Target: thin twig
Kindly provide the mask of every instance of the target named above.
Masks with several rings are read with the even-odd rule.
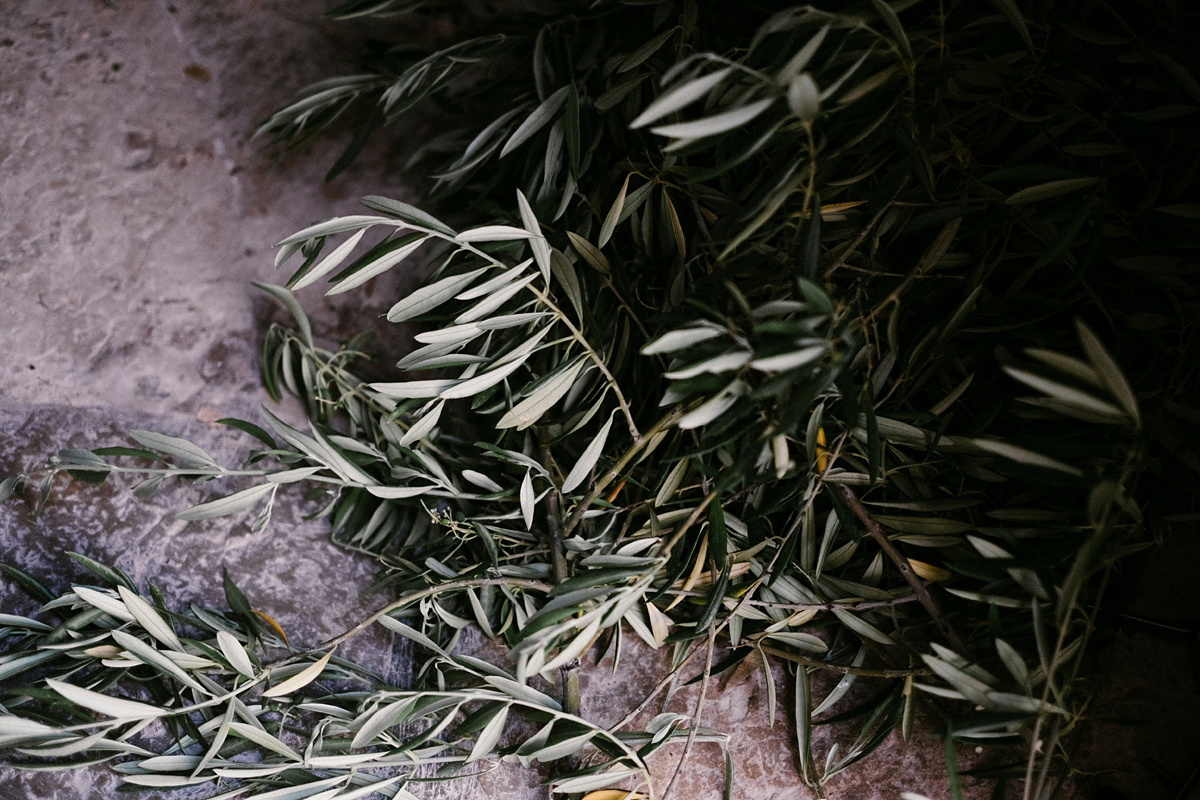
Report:
[[[562,536],[568,539],[581,521],[584,513],[602,494],[605,488],[623,472],[625,468],[640,451],[659,433],[670,427],[683,414],[683,406],[676,406],[653,425],[644,436],[635,439],[628,450],[621,456],[610,470],[596,480],[591,491],[574,509],[571,515],[563,526]]]
[[[782,609],[796,611],[833,611],[837,610],[860,611],[882,608],[888,608],[920,600],[915,594],[909,594],[887,600],[877,600],[848,603],[831,602],[825,603],[784,603],[747,599],[742,602],[747,605]],[[708,593],[684,590],[669,589],[663,594],[702,597],[708,597]]]
[[[947,637],[954,649],[964,656],[968,655],[969,651],[964,642],[948,621],[943,617],[935,600],[913,570],[907,559],[901,554],[861,503],[851,488],[844,484],[839,487],[843,497],[855,514],[864,525],[870,535],[893,562],[912,588],[915,595],[929,614],[942,633]]]
[[[717,493],[711,490],[704,498],[698,507],[696,507],[680,527],[667,542],[661,551],[661,557],[668,560],[674,547],[680,540],[687,531],[699,518],[705,511],[715,498]]]
[[[538,300],[550,310],[553,316],[567,327],[573,339],[585,350],[589,357],[601,372],[612,390],[625,417],[631,436],[636,442],[643,438],[633,418],[631,408],[618,383],[605,362],[582,333],[556,303],[544,292],[531,282],[525,286]],[[504,263],[487,253],[469,244],[459,241],[456,236],[450,236],[438,231],[428,230],[430,234],[456,245],[462,250],[472,253],[496,266],[505,267]]]
[[[547,519],[549,530],[547,542],[551,552],[551,559],[555,583],[559,584],[568,579],[568,567],[564,551],[561,518],[561,499],[557,484],[552,486],[546,495]],[[540,451],[543,464],[548,474],[552,474],[554,463],[550,449],[543,430],[540,435],[541,440]]]
[[[887,211],[896,203],[896,199],[907,185],[909,177],[905,176],[892,199],[880,209],[872,220],[860,230],[857,237],[839,260],[826,269],[824,278],[829,279],[836,270],[847,266],[845,259],[858,248]]]
[[[894,303],[898,303],[899,299],[912,283],[936,266],[937,261],[951,245],[957,233],[961,222],[961,218],[957,218],[946,225],[926,250],[918,262],[897,287],[892,290],[872,311],[863,318],[863,324],[869,323],[886,308]]]
[[[568,328],[573,338],[585,349],[589,357],[602,373],[616,397],[622,412],[625,417],[630,434],[635,442],[640,441],[643,437],[639,431],[633,418],[631,408],[615,378],[604,361],[566,314],[547,295],[531,283],[525,286]]]
[[[707,646],[707,655],[696,709],[683,752],[673,774],[671,779],[662,795],[663,800],[668,800],[671,792],[682,772],[685,764],[689,756],[699,729],[708,689],[715,646],[716,628],[710,628]]]

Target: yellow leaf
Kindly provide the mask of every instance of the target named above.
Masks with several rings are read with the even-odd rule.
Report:
[[[828,215],[832,215],[864,205],[869,201],[855,201],[825,204],[820,207],[820,211],[823,217]],[[802,220],[811,217],[811,208],[806,208],[794,215]]]
[[[256,609],[252,609],[253,613],[263,620],[269,627],[277,633],[286,645],[288,644],[288,638],[286,633],[280,624],[270,616],[261,610]]]
[[[642,800],[643,796],[641,793],[630,791],[615,789],[606,789],[591,792],[585,795],[581,800]]]
[[[824,447],[826,443],[826,437],[823,427],[818,429],[816,440],[817,445],[816,452],[816,463],[818,472],[823,474],[826,470],[828,465],[828,457],[827,452]]]
[[[797,612],[786,619],[784,627],[798,627],[808,622],[816,616],[817,610],[811,609],[807,609],[802,611]]]
[[[691,572],[680,588],[684,591],[690,590],[697,582],[703,570],[703,565],[707,554],[708,540],[708,536],[702,538],[699,546],[696,559]],[[683,600],[684,595],[679,595],[669,604],[665,610],[669,611]]]
[[[951,573],[947,570],[909,557],[908,561],[914,572],[921,578],[932,581],[942,581],[947,580],[951,577]]]
[[[674,589],[681,589],[686,591],[696,587],[709,586],[713,584],[714,580],[714,574],[710,571],[706,570],[698,574],[695,579],[690,585],[685,586],[678,581],[671,587]],[[739,562],[730,566],[730,579],[736,578],[746,574],[750,571],[752,565],[748,562]],[[715,577],[719,578],[720,573],[717,573]]]
[[[848,202],[826,204],[821,206],[821,214],[829,214],[836,213],[854,208],[865,204],[868,201],[852,201]]]

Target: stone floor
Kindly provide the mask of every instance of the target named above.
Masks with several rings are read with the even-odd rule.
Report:
[[[0,474],[28,469],[61,447],[127,443],[121,432],[136,427],[189,437],[234,463],[249,448],[244,437],[232,434],[212,420],[228,415],[257,420],[257,406],[268,401],[258,382],[256,346],[277,310],[250,286],[251,281],[282,281],[272,268],[272,243],[315,220],[356,211],[355,197],[366,193],[409,195],[380,142],[327,185],[320,178],[336,156],[336,145],[324,141],[274,163],[248,135],[296,89],[321,77],[353,69],[349,54],[365,29],[321,20],[322,0],[7,0],[0,20]],[[371,581],[373,563],[328,544],[322,525],[303,522],[298,503],[283,503],[266,533],[249,533],[247,519],[188,524],[173,520],[174,511],[203,497],[199,489],[180,488],[162,492],[152,503],[133,501],[120,482],[97,489],[62,481],[40,519],[23,498],[0,506],[0,560],[49,578],[63,589],[79,571],[72,568],[66,550],[121,565],[139,582],[156,581],[172,599],[220,601],[220,570],[225,565],[257,606],[270,612],[299,641],[316,641],[350,626],[374,605],[358,591]],[[739,772],[736,797],[790,799],[810,796],[798,780],[794,745],[785,718],[768,728],[760,673],[710,696],[706,724],[732,733],[731,748]],[[903,790],[948,798],[939,743],[894,741],[860,769],[838,778],[828,789],[839,800],[898,798]],[[303,298],[319,338],[336,343],[370,326],[411,277],[377,280],[373,292]],[[615,721],[652,682],[661,654],[627,652],[616,675],[606,665],[588,671],[584,711],[603,721]],[[0,798],[116,797],[116,777],[104,769],[32,776],[0,766]],[[452,789],[446,797],[545,797],[528,776],[506,773]],[[720,754],[700,747],[676,797],[720,797]],[[402,651],[382,634],[354,641],[355,654],[400,681],[406,670]],[[1096,752],[1144,759],[1145,749],[1104,750],[1105,742],[1134,740],[1093,726],[1089,733],[1102,746]],[[1164,796],[1135,777],[1109,783],[1141,799]],[[28,611],[9,587],[0,587],[3,609]],[[1195,714],[1195,703],[1164,710],[1186,732],[1185,712]],[[987,787],[966,781],[965,796],[988,797]],[[695,691],[680,692],[675,708],[695,703]],[[1140,670],[1141,655],[1112,668]],[[674,765],[670,750],[657,763],[664,774]],[[1188,761],[1171,756],[1168,766],[1184,771]]]

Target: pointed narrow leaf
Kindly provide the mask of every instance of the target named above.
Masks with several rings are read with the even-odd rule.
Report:
[[[1032,692],[1032,685],[1029,673],[1024,661],[1012,645],[1001,639],[997,638],[994,643],[998,654],[1003,664],[1024,692]]]
[[[537,760],[544,763],[563,758],[576,753],[586,745],[596,734],[595,730],[575,736],[545,747],[529,754],[528,758]]]
[[[215,518],[232,514],[242,511],[254,505],[261,499],[275,490],[276,484],[268,483],[258,485],[218,499],[199,504],[179,512],[175,516],[178,520],[193,521]]]
[[[551,121],[566,101],[570,85],[557,90],[543,101],[518,127],[509,138],[501,150],[499,157],[503,158],[530,138]]]
[[[813,760],[811,683],[808,669],[802,665],[796,667],[795,690],[795,720],[798,750],[800,755],[802,777],[806,784],[812,785],[816,777]]]
[[[555,711],[562,711],[561,704],[553,698],[533,688],[504,677],[492,675],[484,676],[485,682],[508,695],[525,703],[543,707]]]
[[[541,667],[538,671],[544,675],[553,671],[570,661],[579,657],[585,652],[597,635],[603,618],[597,615],[590,623],[581,630],[567,646],[563,647],[555,657]]]
[[[385,615],[378,620],[381,625],[411,640],[437,654],[449,659],[449,654],[423,633],[390,616]]]
[[[263,692],[263,696],[272,698],[287,695],[302,688],[318,678],[333,655],[332,650],[297,674],[277,685]]]
[[[680,123],[652,128],[651,132],[658,135],[679,139],[694,139],[717,135],[744,126],[762,113],[774,102],[774,97],[753,102],[741,107],[690,122]]]
[[[732,407],[748,390],[748,384],[739,379],[732,382],[718,393],[695,409],[681,416],[676,423],[679,428],[685,430],[693,429],[711,423]]]
[[[609,416],[603,427],[581,455],[579,460],[566,477],[561,488],[562,493],[569,492],[583,482],[597,462],[601,455],[612,425],[613,417]]]
[[[130,655],[135,659],[158,669],[164,674],[168,674],[192,689],[207,694],[212,694],[205,689],[190,675],[164,653],[159,651],[135,636],[120,630],[114,630],[111,635],[114,641]]]
[[[410,243],[388,251],[373,261],[364,264],[351,274],[343,278],[325,293],[329,296],[339,294],[359,286],[389,270],[410,256],[427,241],[427,237],[422,237]]]
[[[824,345],[816,345],[787,353],[755,359],[749,363],[750,368],[766,372],[780,372],[798,368],[815,361],[827,352],[828,348]]]
[[[362,239],[367,230],[362,229],[337,247],[293,284],[290,288],[296,290],[306,287],[338,267],[342,264]]]
[[[202,776],[194,778],[180,775],[173,775],[149,773],[151,774],[131,774],[121,777],[124,783],[153,788],[175,788],[203,784],[214,779],[210,776]]]
[[[123,602],[140,625],[155,638],[170,649],[182,652],[184,647],[174,632],[153,607],[142,598],[123,585],[119,585],[117,589]]]
[[[537,274],[531,274],[523,279],[516,281],[486,297],[456,317],[454,322],[459,325],[469,323],[486,317],[501,307],[536,278]]]
[[[616,199],[611,207],[602,224],[597,243],[598,248],[603,248],[609,241],[617,225],[623,209],[630,180],[633,174],[629,174],[625,179]]]
[[[545,383],[536,391],[516,406],[509,410],[497,423],[496,428],[501,429],[515,427],[522,430],[534,424],[562,398],[573,386],[580,373],[589,363],[584,359],[579,359],[576,363]]]
[[[100,609],[113,618],[126,622],[133,622],[135,618],[122,601],[103,592],[80,586],[76,586],[71,589],[79,599],[96,608]]]
[[[393,306],[387,313],[387,319],[391,322],[404,321],[428,312],[449,300],[489,269],[482,268],[464,274],[447,277],[427,286],[421,287]]]
[[[399,441],[400,447],[408,447],[424,438],[436,427],[445,404],[439,401],[405,432]]]
[[[369,208],[399,219],[412,226],[435,232],[454,237],[455,233],[450,227],[423,211],[403,202],[380,196],[367,196],[362,198],[361,202]]]
[[[455,399],[474,396],[498,383],[523,365],[528,355],[518,358],[504,365],[488,371],[474,378],[459,382],[455,385],[440,392],[439,396],[446,399]]]
[[[704,96],[731,73],[732,68],[725,68],[709,75],[701,77],[680,85],[655,100],[629,125],[634,129],[642,127],[683,108]]]
[[[466,761],[468,764],[483,758],[489,754],[498,742],[503,732],[510,706],[504,705],[498,709],[480,733]]]
[[[391,703],[382,705],[366,719],[356,733],[352,741],[352,747],[357,748],[366,746],[379,736],[383,731],[397,723],[408,715],[419,698],[415,696],[408,696]]]
[[[1065,404],[1093,414],[1121,419],[1126,417],[1122,409],[1073,387],[1050,380],[1034,373],[1004,365],[1003,370],[1016,380],[1045,393]]]
[[[337,218],[310,226],[278,242],[276,247],[285,248],[291,245],[304,243],[309,240],[354,230],[365,229],[377,224],[391,222],[385,217],[362,215]]]
[[[253,286],[271,295],[288,309],[299,326],[303,340],[308,347],[313,347],[313,340],[310,321],[293,294],[288,289],[276,285],[257,282],[252,282]]]
[[[145,447],[169,455],[185,464],[212,467],[217,467],[216,463],[208,453],[198,446],[186,440],[150,431],[140,430],[130,430],[129,435]]]
[[[435,379],[431,380],[413,381],[391,383],[380,383],[370,384],[370,388],[386,396],[404,399],[417,398],[432,398],[437,397],[445,390],[460,383],[458,379]]]
[[[804,71],[826,37],[831,26],[827,24],[804,45],[792,58],[778,76],[778,81],[785,86],[791,83],[794,78]]]
[[[896,39],[909,60],[913,60],[913,55],[908,38],[895,12],[888,3],[883,0],[872,0],[872,4],[883,19],[889,30]]]
[[[461,232],[455,237],[458,242],[477,242],[506,241],[532,238],[536,235],[524,229],[505,225],[488,225]]]
[[[1100,183],[1102,179],[1098,178],[1074,178],[1048,182],[1019,191],[1008,197],[1004,202],[1009,205],[1013,205],[1050,199]]]
[[[170,711],[143,703],[109,696],[70,684],[47,678],[46,683],[49,687],[72,703],[102,714],[119,719],[143,719],[164,716]]]
[[[716,337],[725,334],[724,329],[715,326],[698,326],[674,330],[662,335],[645,345],[641,351],[643,355],[649,355],[673,352]]]
[[[455,296],[456,300],[470,300],[492,294],[503,287],[508,285],[522,274],[533,260],[529,259],[503,271],[499,275],[480,284],[477,284]]]
[[[603,275],[608,276],[611,272],[611,267],[607,258],[600,250],[585,239],[574,232],[568,231],[567,235],[574,249],[594,268]]]
[[[800,632],[782,630],[769,633],[766,638],[784,643],[803,651],[817,653],[825,653],[828,649],[828,645],[818,637]]]
[[[246,651],[239,641],[231,634],[223,630],[217,632],[217,642],[222,653],[234,669],[249,678],[253,678],[256,673],[255,669]]]
[[[884,644],[895,644],[894,640],[887,634],[848,611],[840,608],[834,608],[834,614],[847,628],[865,638]]]
[[[1094,332],[1080,320],[1076,322],[1077,331],[1085,352],[1090,363],[1113,396],[1136,423],[1140,425],[1140,416],[1137,401],[1129,384],[1118,364],[1108,352]]]
[[[986,707],[990,704],[987,698],[989,687],[981,681],[949,663],[934,656],[923,654],[922,658],[934,673],[939,676],[970,701]]]
[[[1018,463],[1038,468],[1055,470],[1076,476],[1083,475],[1082,471],[1076,467],[1007,442],[979,439],[974,439],[973,443],[976,447],[1002,458]]]
[[[644,62],[662,47],[677,32],[677,28],[671,27],[639,47],[628,56],[617,70],[617,75],[626,72],[635,68]]]
[[[642,774],[637,770],[625,767],[615,767],[601,773],[569,779],[555,785],[551,791],[561,793],[570,793],[587,792],[598,789],[603,789],[628,778]]]
[[[519,496],[522,515],[526,530],[531,529],[534,516],[535,506],[535,495],[532,483],[531,473],[527,471],[521,484]]]
[[[573,264],[562,252],[555,248],[551,250],[551,272],[554,278],[566,293],[569,300],[576,313],[577,319],[583,320],[583,299],[579,279]]]
[[[244,722],[230,722],[230,731],[238,736],[254,743],[266,749],[279,754],[295,762],[303,762],[302,757],[284,743],[261,728]]]
[[[524,194],[518,188],[517,193],[518,205],[522,219],[522,223],[530,234],[530,244],[534,258],[543,276],[543,280],[548,284],[550,280],[550,249],[533,210]]]
[[[475,470],[467,469],[463,469],[460,474],[466,481],[490,492],[499,492],[504,489],[488,476]]]
[[[719,496],[709,506],[708,512],[709,528],[709,553],[712,559],[715,570],[720,571],[725,569],[728,547],[728,542],[724,507],[722,507]]]
[[[1061,707],[1048,703],[1043,703],[1040,698],[1025,695],[1003,692],[997,692],[993,691],[986,694],[988,703],[984,705],[1003,711],[1007,711],[1031,713],[1055,713],[1064,715],[1068,713]]]

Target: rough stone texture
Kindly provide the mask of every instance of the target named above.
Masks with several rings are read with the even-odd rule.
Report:
[[[321,24],[322,3],[171,4],[163,2],[125,2],[66,7],[47,2],[6,3],[1,108],[7,121],[0,139],[0,285],[10,336],[2,369],[4,401],[114,407],[195,415],[205,406],[223,413],[252,413],[260,397],[255,361],[256,327],[266,308],[249,284],[253,280],[281,281],[270,263],[273,242],[315,220],[353,211],[360,193],[405,191],[390,180],[380,151],[369,153],[348,173],[325,187],[320,180],[336,152],[328,140],[273,165],[248,134],[301,85],[354,65],[337,63],[330,55],[353,46],[337,36],[347,28]],[[334,338],[359,317],[370,293],[349,293],[328,304],[311,292],[304,300],[316,313],[319,330]]]
[[[0,473],[27,470],[61,447],[126,443],[122,430],[145,428],[192,438],[230,465],[248,450],[248,439],[212,423],[222,415],[254,419],[265,396],[258,379],[257,350],[266,326],[280,312],[249,285],[252,280],[283,281],[271,266],[271,244],[310,222],[355,211],[357,195],[380,193],[411,199],[378,142],[346,173],[328,185],[320,181],[338,146],[324,139],[273,164],[248,137],[254,126],[305,83],[354,68],[338,54],[354,52],[367,26],[322,23],[323,0],[232,0],[220,3],[113,0],[64,4],[45,0],[9,0],[0,23],[0,230]],[[250,534],[246,518],[187,524],[173,520],[173,512],[207,495],[200,487],[167,488],[150,504],[130,499],[127,479],[94,489],[61,479],[43,516],[35,520],[28,497],[0,506],[0,559],[52,579],[55,590],[85,576],[64,554],[73,549],[125,568],[138,582],[155,581],[176,601],[221,602],[220,569],[225,565],[257,606],[273,614],[297,641],[313,642],[345,629],[380,601],[358,597],[373,575],[373,563],[330,545],[321,524],[301,521],[308,507],[297,492],[286,495],[268,532]],[[789,677],[776,668],[780,719],[768,726],[765,676],[716,677],[703,715],[706,726],[732,734],[728,745],[738,772],[736,797],[804,799],[787,712],[793,701]],[[874,758],[835,779],[827,789],[840,800],[898,797],[905,789],[948,798],[940,745],[923,736],[906,744],[893,737]],[[618,671],[606,660],[583,674],[585,714],[609,724],[624,716],[659,678],[669,656],[628,643]],[[334,343],[371,326],[394,352],[400,333],[377,324],[378,314],[412,276],[395,275],[328,301],[312,290],[301,296],[319,337]],[[116,776],[104,769],[31,775],[0,767],[0,798],[116,797]],[[543,797],[535,774],[505,769],[445,791],[449,797]],[[724,762],[716,745],[700,744],[692,755],[675,797],[719,797]],[[407,670],[394,642],[377,633],[354,641],[346,651],[401,682]],[[654,757],[661,788],[668,780],[681,748],[672,746]],[[691,712],[699,694],[695,685],[675,692],[665,709]],[[0,586],[0,608],[29,612],[31,604]],[[1154,648],[1129,655],[1131,671],[1146,658],[1183,658]],[[987,797],[986,787],[965,781],[965,797]],[[1121,759],[1145,758],[1146,749],[1120,750]],[[275,412],[298,421],[297,408],[285,404]],[[827,748],[830,732],[818,728],[819,749]],[[1194,715],[1194,704],[1162,713]],[[657,702],[642,719],[664,710]]]
[[[32,468],[61,447],[131,443],[122,431],[137,427],[190,437],[224,463],[235,466],[249,449],[249,439],[212,422],[225,415],[257,420],[263,394],[256,357],[267,323],[281,313],[250,285],[253,280],[281,282],[272,265],[272,243],[314,221],[357,209],[356,196],[370,192],[407,196],[389,176],[385,153],[377,147],[338,180],[323,186],[320,180],[337,153],[335,142],[320,143],[274,164],[249,137],[255,125],[309,81],[354,68],[337,54],[356,50],[363,31],[322,22],[323,2],[172,3],[135,1],[62,3],[6,2],[0,33],[0,287],[0,474]],[[97,489],[61,479],[42,517],[33,519],[31,499],[16,499],[0,508],[0,559],[48,578],[56,590],[87,577],[64,554],[71,549],[125,568],[138,582],[155,581],[174,601],[222,604],[221,567],[226,566],[257,607],[269,612],[299,642],[316,642],[353,625],[381,601],[358,596],[372,581],[374,563],[333,547],[321,523],[304,523],[299,492],[278,505],[274,522],[263,534],[250,533],[246,518],[182,524],[172,513],[211,494],[211,488],[168,487],[150,504],[132,499],[125,479]],[[394,277],[327,303],[315,291],[304,298],[318,335],[333,344],[367,327],[404,278]],[[27,774],[0,767],[0,798],[113,797],[117,777],[103,768],[74,773]],[[344,650],[401,682],[408,668],[386,635],[374,632]],[[4,610],[33,610],[6,585],[0,591]],[[286,404],[275,412],[298,421],[298,409]]]

